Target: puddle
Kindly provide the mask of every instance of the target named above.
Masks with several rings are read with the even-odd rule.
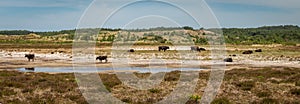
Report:
[[[33,68],[22,68],[16,69],[23,72],[40,72],[57,73],[92,73],[96,72],[113,71],[137,71],[143,73],[149,72],[154,73],[163,72],[180,71],[198,71],[203,70],[205,69],[193,68],[147,68],[135,67],[117,68],[111,68],[89,67],[54,67],[37,67]]]

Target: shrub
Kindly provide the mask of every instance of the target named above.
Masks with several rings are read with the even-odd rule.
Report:
[[[300,95],[300,89],[292,89],[290,90],[291,94],[298,95]]]
[[[0,97],[1,95],[4,96],[9,96],[17,94],[18,93],[11,89],[4,89],[4,90],[0,92]]]
[[[164,77],[164,81],[178,81],[180,77],[180,73],[182,72],[178,71],[171,71],[173,72],[166,73]]]
[[[32,88],[24,88],[22,91],[22,93],[31,93],[35,90]]]
[[[111,91],[111,88],[115,87],[114,86],[122,84],[122,83],[117,77],[117,75],[113,74],[99,74],[101,79],[103,82],[103,83],[107,89],[107,90]]]
[[[201,98],[201,96],[197,95],[191,95],[189,101],[189,103],[198,103],[198,100],[202,99]]]
[[[243,90],[250,90],[255,86],[255,82],[253,81],[244,81],[246,82],[241,82],[236,85],[241,88]]]
[[[279,104],[277,100],[275,99],[268,98],[264,98],[261,102],[263,104]]]
[[[300,86],[300,81],[296,81],[295,86]]]
[[[257,78],[262,79],[265,77],[263,76],[257,76]]]
[[[227,98],[223,97],[222,98],[218,98],[213,100],[211,103],[212,104],[231,104],[229,100]]]
[[[130,103],[132,101],[128,98],[124,98],[120,100],[124,102],[126,103]]]
[[[159,89],[152,88],[152,89],[147,90],[152,93],[160,93],[162,91]]]
[[[256,96],[261,97],[266,97],[270,96],[270,93],[268,92],[258,92],[256,95]]]
[[[38,79],[38,82],[44,82],[48,80],[45,79]]]

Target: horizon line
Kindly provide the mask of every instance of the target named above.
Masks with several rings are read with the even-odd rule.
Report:
[[[38,30],[22,29],[1,29],[0,31],[22,31],[39,32],[57,32],[66,30],[70,30],[85,29],[103,29],[120,30],[148,30],[162,28],[170,29],[171,28],[175,28],[192,27],[194,31],[195,30],[200,30],[201,28],[206,29],[220,29],[218,28],[202,28],[204,27],[196,28],[191,26],[175,27],[171,27],[157,26],[157,27],[141,28],[136,28],[124,29],[116,27],[112,28],[114,27],[105,27],[101,28],[97,27],[92,27],[76,28],[61,29],[57,30]],[[270,27],[275,26],[273,27],[280,26],[295,26],[299,27],[300,25],[294,24],[281,24],[277,25],[263,25],[259,26],[245,27],[221,27],[221,29],[230,29],[234,28],[239,29],[244,29],[257,28],[266,27]]]

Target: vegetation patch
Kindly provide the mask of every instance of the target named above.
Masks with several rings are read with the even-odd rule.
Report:
[[[152,88],[148,90],[149,92],[154,93],[160,93],[162,91],[160,89]]]
[[[300,81],[296,81],[295,86],[300,86]]]
[[[226,71],[225,75],[225,79],[220,89],[221,89],[217,96],[222,96],[221,98],[217,98],[211,103],[214,104],[247,103],[255,102],[265,104],[288,103],[292,103],[299,102],[300,90],[297,86],[287,86],[283,83],[288,83],[289,85],[299,83],[300,70],[296,68],[260,68],[254,69],[235,69]],[[64,103],[74,103],[87,104],[79,89],[78,88],[74,74],[68,73],[55,74],[39,73],[25,73],[14,71],[0,71],[0,93],[0,102],[4,104],[11,103],[16,103],[20,104],[25,103],[47,103],[51,104]],[[133,89],[122,84],[115,74],[105,74],[103,73],[99,74],[102,81],[106,88],[111,92],[113,96],[125,102],[132,104],[138,104],[145,103],[149,104],[157,102],[161,100],[176,88],[176,84],[180,77],[180,71],[173,71],[165,74],[164,80],[157,87],[147,90],[141,90]],[[210,72],[203,72],[199,72],[199,80],[194,94],[190,96],[187,104],[199,104],[204,89]],[[148,77],[149,73],[134,73],[140,78],[144,78]],[[273,83],[269,83],[271,78],[278,81],[282,84]],[[288,91],[288,93],[284,93],[286,97],[282,97],[282,91]],[[260,78],[259,76],[263,76],[265,78]],[[283,76],[279,74],[283,72]],[[267,89],[261,87],[267,87]]]
[[[102,81],[104,85],[108,91],[111,91],[111,87],[112,88],[115,86],[122,84],[122,83],[118,78],[116,74],[99,74]]]
[[[235,85],[237,86],[243,90],[248,91],[252,89],[254,86],[255,88],[255,82],[253,81],[243,81],[245,82],[240,82]]]
[[[262,99],[261,103],[264,104],[279,104],[278,100],[270,98],[265,98],[263,99]]]
[[[189,103],[187,104],[192,103],[199,103],[200,99],[201,101],[201,96],[197,95],[191,95],[189,101],[188,100]]]
[[[296,89],[292,89],[290,90],[291,94],[296,95],[298,95],[299,97],[300,93],[300,89],[298,88],[294,88]]]
[[[271,94],[268,92],[259,92],[255,95],[261,98],[262,97],[269,97]]]
[[[212,101],[211,104],[233,104],[225,97],[221,97],[223,98],[217,98]]]

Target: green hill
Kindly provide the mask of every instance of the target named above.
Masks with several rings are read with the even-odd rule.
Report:
[[[184,41],[192,41],[198,44],[207,44],[205,37],[211,34],[206,31],[214,31],[214,29],[198,29],[194,29],[191,27],[186,26],[182,28],[176,27],[161,27],[146,29],[134,29],[130,30],[112,29],[103,28],[99,33],[98,37],[81,36],[80,38],[85,39],[94,39],[100,42],[111,42],[119,37],[120,33],[126,32],[126,37],[122,36],[128,40],[137,40],[145,42],[160,43],[167,43],[173,40],[179,36],[187,39]],[[257,44],[277,44],[294,45],[300,43],[300,29],[298,26],[290,25],[284,25],[280,26],[266,26],[255,28],[224,28],[222,29],[225,40],[227,44],[240,44],[244,45]],[[45,41],[50,42],[63,42],[67,41],[70,42],[73,40],[76,29],[71,30],[54,31],[44,32],[36,32],[25,30],[4,30],[0,32],[1,43],[8,43],[12,42],[14,43],[18,42],[25,43],[28,41],[37,41],[41,42]],[[23,38],[29,34],[35,34],[41,36],[35,39],[33,38]],[[80,29],[86,32],[93,32],[100,29],[94,28],[96,29]]]

